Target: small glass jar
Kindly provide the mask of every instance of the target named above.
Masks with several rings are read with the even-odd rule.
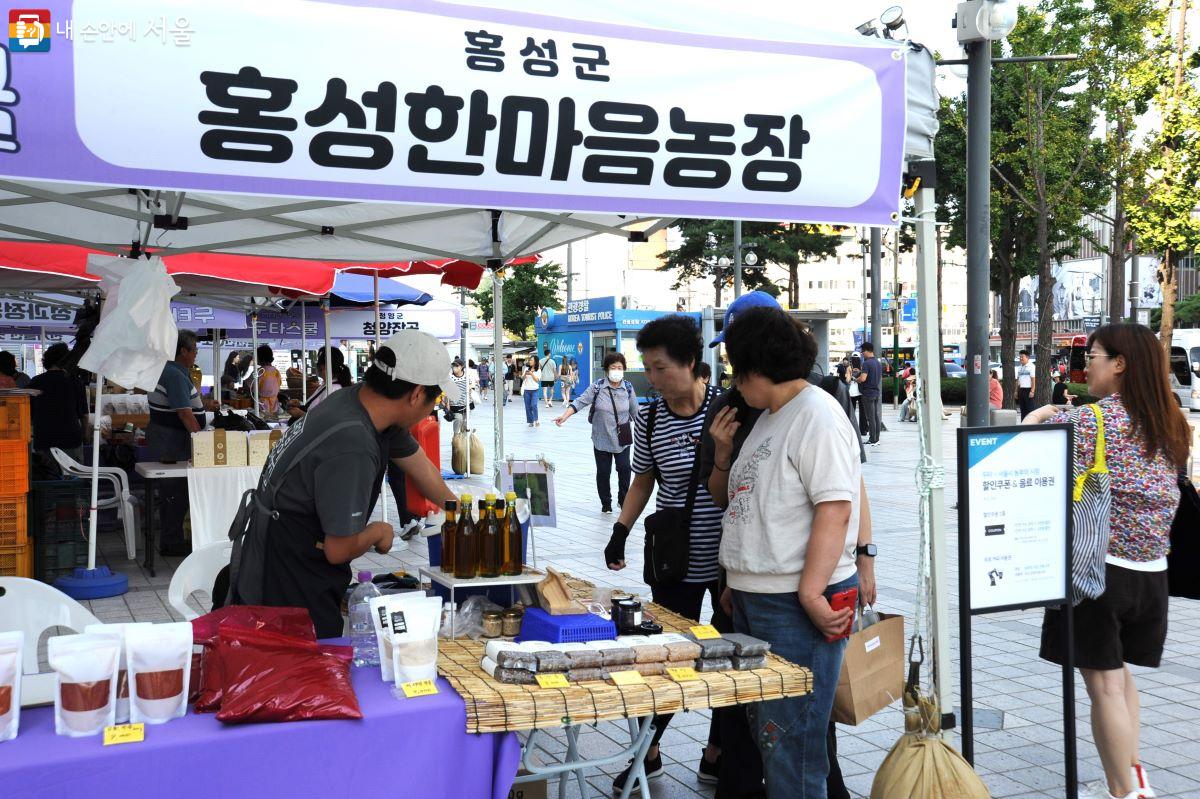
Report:
[[[501,611],[485,611],[482,615],[483,638],[495,638],[503,635],[503,623]]]
[[[515,637],[520,635],[523,616],[523,609],[517,607],[513,607],[504,611],[502,615],[502,634],[506,637]]]

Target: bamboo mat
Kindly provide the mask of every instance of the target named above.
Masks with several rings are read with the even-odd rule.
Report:
[[[500,683],[480,668],[486,642],[467,639],[439,640],[438,671],[465,700],[468,733],[521,731],[726,706],[805,695],[813,689],[811,672],[770,653],[764,668],[748,671],[699,672],[697,680],[677,683],[664,676],[646,676],[644,685],[616,686],[604,681],[575,682],[565,689]],[[660,606],[648,602],[646,608],[667,631],[684,632],[694,623]],[[589,582],[568,578],[568,585],[581,597],[590,598],[593,587]]]

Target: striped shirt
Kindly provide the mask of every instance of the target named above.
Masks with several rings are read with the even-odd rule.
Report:
[[[673,413],[661,399],[641,408],[636,416],[634,442],[633,472],[643,474],[657,470],[656,509],[683,508],[688,492],[688,483],[699,448],[704,422],[709,405],[717,393],[715,388],[709,388],[699,411],[688,417],[681,417]],[[714,581],[718,578],[718,558],[724,510],[715,505],[706,486],[701,483],[696,491],[696,498],[691,520],[689,564],[684,582],[695,583]],[[653,410],[655,414],[653,442],[648,440],[647,431],[649,415]]]
[[[208,422],[200,395],[191,379],[188,370],[176,361],[169,361],[165,365],[155,390],[149,394],[148,399],[151,423],[180,430],[187,430],[176,411],[191,408],[201,428]]]

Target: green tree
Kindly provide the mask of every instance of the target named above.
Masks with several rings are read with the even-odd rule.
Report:
[[[558,296],[558,284],[566,275],[559,264],[550,261],[505,267],[503,274],[503,328],[518,339],[525,340],[531,336],[537,313],[543,308],[562,309]],[[485,285],[471,295],[478,304],[484,317],[491,318],[493,314],[493,287],[490,278]]]
[[[732,281],[732,267],[722,268],[716,265],[721,257],[733,258],[733,220],[683,219],[678,224],[682,240],[679,248],[659,254],[664,263],[658,270],[674,272],[676,279],[674,289],[691,280],[705,278],[714,280],[717,305],[721,305],[723,291]],[[788,301],[790,308],[798,305],[798,265],[809,259],[834,255],[841,238],[837,233],[824,231],[813,225],[743,222],[743,253],[752,249],[758,257],[760,265],[777,264],[789,269]],[[765,269],[745,269],[742,274],[746,290],[763,290],[779,297],[780,291],[767,276]]]
[[[1111,215],[1107,209],[1097,215],[1110,225],[1110,241],[1094,242],[1109,258],[1109,291],[1108,306],[1113,319],[1120,319],[1126,305],[1126,265],[1129,255],[1128,205],[1137,199],[1130,194],[1137,190],[1136,131],[1138,118],[1144,115],[1163,75],[1160,69],[1146,68],[1147,64],[1160,61],[1169,55],[1162,39],[1148,36],[1146,31],[1163,27],[1166,10],[1161,0],[1093,0],[1090,18],[1091,29],[1085,36],[1080,55],[1089,86],[1096,93],[1098,109],[1107,123],[1103,132],[1102,169],[1112,201]]]
[[[1173,47],[1169,57],[1141,64],[1139,68],[1151,73],[1149,81],[1160,87],[1155,94],[1154,103],[1161,117],[1161,127],[1137,156],[1137,173],[1143,182],[1138,201],[1129,208],[1129,224],[1137,235],[1139,249],[1161,253],[1159,273],[1163,299],[1160,327],[1160,342],[1168,354],[1175,322],[1178,258],[1200,246],[1200,221],[1194,213],[1200,202],[1200,95],[1195,84],[1196,54],[1189,48],[1186,27],[1189,0],[1179,0],[1174,28],[1166,21],[1155,25],[1150,32],[1163,47]],[[1168,8],[1177,8],[1172,0]]]
[[[1102,142],[1092,137],[1096,112],[1096,91],[1085,84],[1086,72],[1080,62],[1039,62],[1014,64],[998,69],[993,78],[993,97],[1016,106],[1012,127],[997,134],[1002,141],[1000,152],[994,154],[995,173],[1009,195],[1034,217],[1034,251],[1037,261],[1037,344],[1036,403],[1043,404],[1049,401],[1052,358],[1054,263],[1071,254],[1085,233],[1084,218],[1107,204],[1106,183],[1100,170]],[[1091,11],[1079,0],[1044,0],[1035,9],[1021,7],[1017,25],[1008,40],[1015,56],[1030,56],[1079,51],[1091,22]]]

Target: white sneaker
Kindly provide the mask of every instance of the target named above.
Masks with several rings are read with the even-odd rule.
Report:
[[[1078,795],[1079,799],[1138,799],[1138,791],[1133,791],[1122,797],[1115,796],[1108,791],[1107,785],[1104,780],[1098,780],[1081,786]]]
[[[1136,794],[1139,799],[1156,799],[1156,794],[1150,785],[1145,767],[1140,763],[1131,767],[1131,770]]]

